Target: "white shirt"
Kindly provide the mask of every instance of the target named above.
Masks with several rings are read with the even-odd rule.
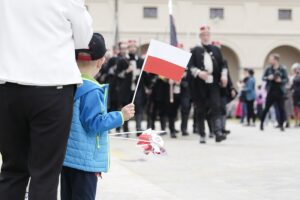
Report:
[[[214,73],[213,72],[213,63],[211,55],[206,51],[204,53],[204,64],[206,71],[210,74]]]
[[[93,33],[92,24],[92,20],[84,5],[84,0],[0,0],[0,82],[6,81],[25,85],[50,86],[77,84],[82,82],[79,70],[75,60],[75,48],[87,48]]]

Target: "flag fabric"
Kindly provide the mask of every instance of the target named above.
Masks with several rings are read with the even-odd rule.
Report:
[[[146,59],[144,67],[144,71],[162,76],[166,78],[171,79],[175,81],[179,81],[181,80],[191,57],[191,53],[185,51],[167,44],[161,42],[156,40],[151,40],[148,50]]]
[[[162,137],[155,133],[150,129],[145,131],[138,137],[138,140],[137,145],[143,148],[145,154],[148,155],[151,153],[152,153],[155,155],[162,155],[166,154],[166,151],[164,147],[164,142],[162,138]]]
[[[174,18],[171,14],[170,17],[170,43],[172,46],[176,46],[176,47],[178,46],[178,42],[176,29],[174,21]]]
[[[170,26],[170,43],[172,46],[176,46],[177,48],[178,44],[177,33],[175,24],[173,14],[173,5],[172,0],[169,0],[169,10]]]

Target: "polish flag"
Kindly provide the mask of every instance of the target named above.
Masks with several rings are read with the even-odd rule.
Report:
[[[175,81],[181,81],[182,78],[187,67],[189,61],[191,57],[191,53],[182,50],[176,47],[155,40],[151,40],[148,50],[146,59],[144,67],[144,71],[162,76],[166,78],[171,79]]]

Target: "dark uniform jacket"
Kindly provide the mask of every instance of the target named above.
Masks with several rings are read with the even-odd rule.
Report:
[[[129,60],[125,57],[119,56],[118,58],[116,71],[117,81],[117,85],[116,89],[118,97],[119,100],[122,106],[126,105],[126,104],[130,103],[132,95],[132,91],[131,89],[133,77],[133,73],[131,72],[128,73],[126,70],[128,69],[129,65]]]
[[[265,71],[263,75],[263,81],[266,81],[266,90],[269,92],[273,84],[276,82],[268,80],[268,76],[270,75],[274,75],[274,77],[279,76],[281,79],[282,80],[280,84],[280,88],[282,93],[284,94],[286,91],[285,85],[287,84],[289,80],[288,78],[288,74],[286,70],[286,67],[282,65],[280,65],[278,69],[275,70],[272,66],[269,66]]]
[[[219,84],[221,78],[221,74],[223,69],[226,68],[222,54],[219,48],[215,46],[211,45],[206,45],[208,46],[200,47],[202,46],[197,46],[191,50],[192,56],[190,62],[188,66],[189,70],[189,73],[188,73],[191,91],[193,100],[196,101],[206,99],[207,95],[204,91],[206,91],[207,83],[198,77],[194,78],[191,73],[190,69],[194,67],[204,71],[205,70],[204,61],[204,55],[205,51],[212,55],[213,67],[213,73],[214,83],[212,84]]]

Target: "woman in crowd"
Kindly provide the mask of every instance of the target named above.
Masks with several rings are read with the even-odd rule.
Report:
[[[256,98],[256,90],[255,92],[256,87],[255,86],[256,82],[254,76],[254,71],[251,69],[244,69],[244,86],[242,90],[243,93],[244,91],[245,98],[245,102],[247,109],[247,126],[250,126],[251,124],[251,119],[254,126],[255,123],[255,119],[254,106],[254,102]]]

